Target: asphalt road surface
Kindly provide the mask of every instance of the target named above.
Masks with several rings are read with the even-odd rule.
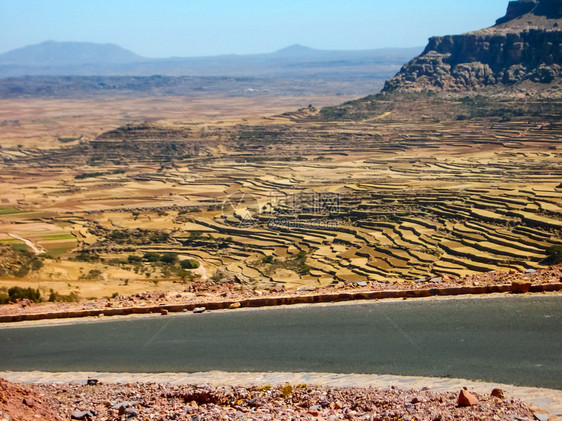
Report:
[[[356,373],[411,375],[461,378],[519,385],[562,389],[562,295],[525,295],[460,299],[416,300],[306,306],[281,307],[273,309],[237,310],[208,313],[109,319],[60,325],[0,328],[0,371],[32,371],[193,372],[217,370],[231,372],[256,371]]]

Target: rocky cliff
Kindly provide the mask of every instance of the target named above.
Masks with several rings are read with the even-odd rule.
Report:
[[[384,91],[418,91],[443,90],[453,92],[473,91],[483,87],[498,85],[513,85],[526,81],[542,84],[558,83],[562,77],[562,0],[520,0],[510,2],[505,17],[499,19],[493,27],[466,34],[431,38],[423,53],[404,66],[398,74],[386,83]]]

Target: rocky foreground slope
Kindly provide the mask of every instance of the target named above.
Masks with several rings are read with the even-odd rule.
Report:
[[[91,380],[89,385],[36,385],[25,388],[0,380],[0,416],[4,415],[5,419],[26,421],[38,419],[52,421],[66,419],[91,420],[226,420],[285,420],[318,419],[332,420],[347,419],[382,420],[445,420],[460,419],[471,420],[492,419],[527,420],[546,415],[536,412],[520,401],[505,396],[502,390],[494,389],[491,395],[473,394],[464,389],[457,393],[435,393],[428,390],[399,390],[395,389],[312,387],[306,385],[262,387],[218,387],[188,385],[178,386],[167,384],[101,384]]]
[[[544,90],[545,86],[556,87],[547,96],[553,96],[560,93],[560,81],[562,77],[562,0],[520,0],[510,2],[505,17],[499,19],[494,27],[459,35],[432,37],[422,54],[405,65],[398,74],[386,83],[384,92],[405,91],[411,92],[430,91],[465,92],[492,86],[504,87],[519,84],[538,84],[532,88]],[[530,90],[528,86],[524,86],[524,91]]]

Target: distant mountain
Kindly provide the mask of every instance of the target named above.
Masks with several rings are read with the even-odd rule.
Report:
[[[48,66],[83,65],[104,63],[111,64],[117,64],[132,63],[147,60],[132,52],[114,44],[101,44],[77,42],[63,42],[47,41],[40,44],[32,45],[10,51],[0,55],[0,65],[6,65],[29,66]]]
[[[302,56],[313,54],[322,50],[316,50],[312,48],[303,46],[298,44],[292,45],[272,53],[277,56],[283,56],[287,57]]]
[[[49,41],[41,44],[21,48],[0,55],[0,77],[43,76],[149,76],[153,75],[172,76],[204,76],[310,78],[338,80],[373,79],[386,79],[394,74],[402,64],[421,52],[422,48],[382,49],[355,51],[339,51],[319,50],[299,45],[294,45],[272,53],[247,55],[228,55],[209,57],[201,57],[154,59],[141,57],[114,44],[99,44]]]

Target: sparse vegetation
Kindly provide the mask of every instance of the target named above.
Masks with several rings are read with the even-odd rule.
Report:
[[[81,139],[83,137],[81,136],[79,137],[58,137],[58,141],[61,143],[69,143],[74,142]]]
[[[43,257],[38,257],[28,249],[26,245],[22,244],[13,244],[9,245],[0,245],[0,276],[15,276],[21,278],[26,276],[31,272],[39,270],[43,265]]]
[[[94,178],[99,177],[104,175],[104,173],[102,172],[92,172],[88,173],[83,173],[79,174],[74,177],[77,180],[81,180],[89,178]]]
[[[50,302],[77,302],[80,300],[80,296],[75,292],[73,291],[66,295],[61,294],[51,289],[50,292],[48,300]]]
[[[14,286],[5,291],[0,290],[0,304],[6,304],[10,302],[17,302],[15,301],[26,299],[32,302],[41,302],[41,294],[39,289],[27,288],[23,288],[16,286]]]
[[[196,269],[200,267],[200,262],[194,259],[185,259],[180,262],[181,267],[184,269]]]
[[[554,265],[562,263],[562,245],[553,245],[546,250],[548,257],[542,262],[548,265]]]
[[[274,259],[274,256],[272,255],[267,255],[262,258],[262,263],[266,264],[270,264],[273,263]]]

